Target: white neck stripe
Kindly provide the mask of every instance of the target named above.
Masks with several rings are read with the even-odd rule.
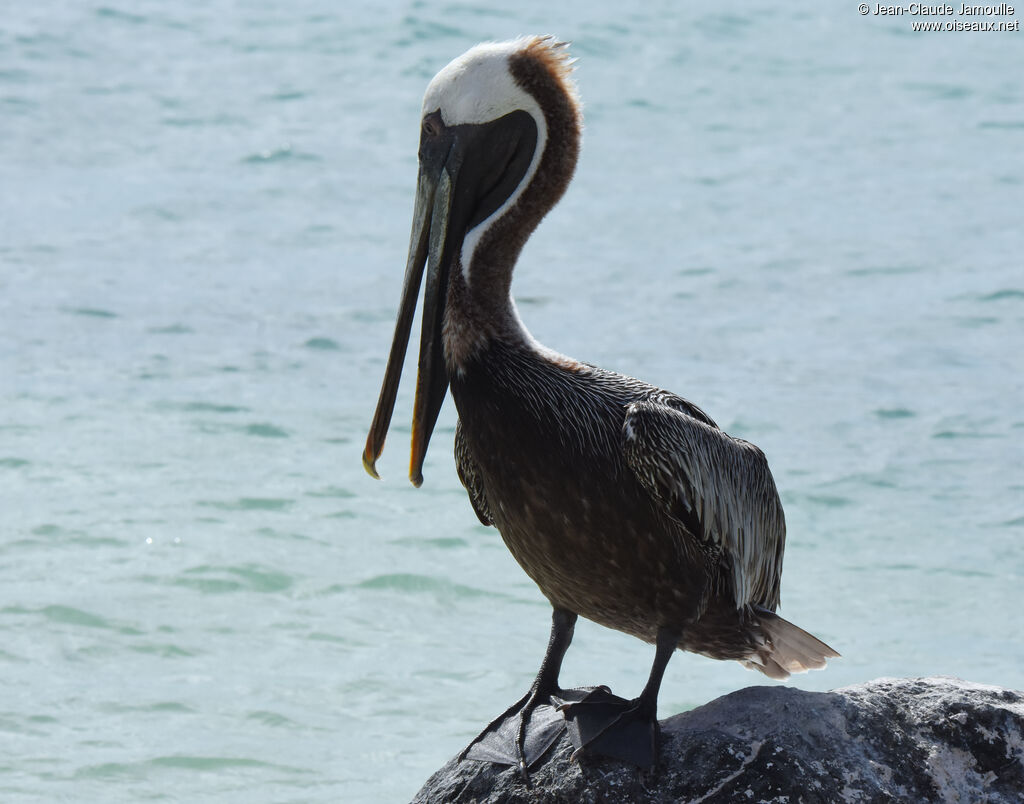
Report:
[[[483,236],[492,225],[514,205],[533,179],[542,157],[547,137],[547,129],[546,122],[536,102],[531,99],[537,111],[527,110],[537,123],[537,136],[535,148],[530,164],[518,185],[505,202],[486,218],[466,233],[460,255],[465,279],[468,286],[471,281],[471,269],[473,256]]]
[[[526,38],[502,43],[489,43],[478,45],[450,63],[437,74],[428,87],[423,102],[423,115],[439,111],[446,126],[489,123],[515,111],[526,111],[533,119],[537,128],[537,140],[531,161],[521,181],[500,207],[466,233],[460,255],[460,259],[465,280],[469,284],[473,257],[482,237],[491,226],[515,204],[536,173],[545,149],[548,134],[546,120],[537,100],[516,83],[510,69],[509,58],[521,51],[531,40]]]

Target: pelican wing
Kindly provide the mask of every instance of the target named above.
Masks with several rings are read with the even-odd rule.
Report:
[[[455,444],[455,456],[457,472],[461,482],[466,489],[472,506],[481,523],[488,527],[494,524],[492,519],[478,468],[471,456],[462,430],[461,419],[456,423]]]
[[[692,415],[692,406],[677,396],[663,395],[629,404],[622,432],[623,449],[627,464],[654,499],[697,538],[720,549],[731,566],[733,589],[737,608],[751,603],[774,611],[779,601],[779,587],[785,539],[785,518],[775,485],[763,453],[755,445],[729,436],[715,426]]]

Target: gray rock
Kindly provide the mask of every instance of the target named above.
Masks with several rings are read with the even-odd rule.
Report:
[[[1024,803],[1024,693],[947,678],[882,679],[821,694],[782,686],[746,688],[661,722],[660,760],[654,769],[644,772],[614,761],[587,757],[571,763],[572,746],[565,736],[531,773],[531,789],[526,788],[515,770],[480,762],[451,760],[428,780],[413,802],[491,803],[552,802],[770,802],[790,804],[824,802],[950,802]]]

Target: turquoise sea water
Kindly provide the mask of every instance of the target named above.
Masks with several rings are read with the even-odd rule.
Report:
[[[888,675],[944,674],[1024,688],[1024,234],[1024,33],[912,33],[909,19],[860,16],[854,3],[648,3],[635,12],[613,3],[525,3],[499,10],[469,3],[214,3],[16,3],[0,25],[0,795],[2,801],[400,801],[530,684],[546,642],[550,609],[492,531],[478,525],[453,471],[451,404],[443,411],[418,491],[405,482],[412,391],[407,374],[378,484],[364,474],[359,458],[390,343],[411,214],[420,98],[431,75],[478,40],[549,31],[572,40],[588,126],[575,184],[527,247],[514,284],[523,317],[538,339],[565,353],[649,380],[693,399],[723,426],[766,450],[790,523],[781,613],[836,646],[844,658],[792,684],[819,690]],[[582,622],[563,671],[566,684],[605,683],[630,696],[647,678],[651,647]],[[660,703],[663,717],[764,678],[736,666],[679,653],[668,668]]]

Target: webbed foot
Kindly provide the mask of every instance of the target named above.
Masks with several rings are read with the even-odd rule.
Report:
[[[565,718],[568,733],[576,749],[572,758],[587,754],[596,754],[621,760],[643,768],[650,768],[656,761],[658,727],[655,707],[644,696],[630,701],[614,695],[604,687],[596,688],[579,701],[565,701],[558,707]]]
[[[593,692],[594,688],[564,690],[558,689],[551,693],[535,685],[530,692],[492,721],[462,752],[459,760],[468,759],[518,767],[528,781],[527,771],[537,763],[561,736],[566,727],[566,720],[558,707],[566,703],[585,700]]]

